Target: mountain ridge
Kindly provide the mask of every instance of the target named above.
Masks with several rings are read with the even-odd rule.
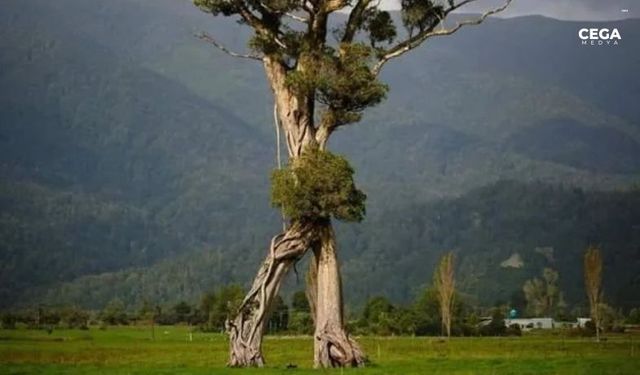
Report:
[[[0,212],[6,226],[0,241],[0,263],[8,286],[2,293],[4,307],[18,303],[25,296],[57,295],[61,283],[72,289],[92,277],[100,281],[99,275],[156,272],[188,263],[189,257],[219,251],[230,263],[220,275],[199,275],[212,283],[248,282],[264,254],[265,243],[279,228],[279,216],[268,203],[269,172],[275,165],[275,140],[269,91],[259,65],[232,59],[192,36],[198,29],[210,32],[240,49],[248,33],[229,21],[214,20],[183,1],[116,0],[96,7],[78,0],[36,1],[9,1],[0,18],[0,47],[7,52],[0,57],[0,167],[4,199]],[[366,279],[367,270],[375,263],[374,253],[386,260],[391,249],[362,247],[386,225],[384,218],[400,209],[415,221],[421,217],[410,209],[467,197],[485,186],[490,189],[502,180],[575,186],[589,191],[626,189],[640,180],[638,145],[640,141],[640,82],[631,75],[638,68],[638,53],[630,41],[613,49],[583,48],[577,42],[576,23],[526,17],[522,19],[492,19],[477,27],[464,29],[452,37],[435,40],[387,67],[381,77],[392,88],[387,102],[365,114],[362,123],[337,132],[330,145],[334,151],[345,155],[355,167],[357,183],[369,194],[368,219],[361,225],[340,225],[340,246],[345,262],[346,283]],[[409,300],[416,285],[428,281],[432,257],[413,253],[403,258],[418,257],[425,264],[409,273],[413,282],[398,280],[379,289],[396,301]],[[39,279],[28,273],[29,265],[48,260],[51,252],[64,259]],[[640,38],[640,20],[601,23],[621,25],[625,40]],[[124,206],[124,216],[94,224],[102,206]],[[485,280],[497,293],[477,292],[485,305],[505,296],[494,280]],[[62,219],[49,212],[78,212],[85,200],[98,202],[85,214]],[[356,282],[346,294],[358,303],[371,292]],[[118,222],[128,219],[154,230],[137,232]],[[44,202],[27,216],[19,212],[35,199]],[[409,246],[421,231],[404,234],[401,241]],[[84,233],[96,230],[95,241],[78,242]],[[168,299],[188,296],[176,290],[159,295]],[[16,233],[35,233],[39,245],[34,247],[29,236]],[[538,274],[537,270],[526,268],[523,278]],[[353,261],[358,253],[370,263]],[[571,294],[578,300],[578,286],[573,285]],[[130,238],[136,245],[125,244],[122,239]],[[72,194],[82,198],[57,199]],[[47,244],[44,238],[61,238]],[[607,76],[596,74],[606,68]]]

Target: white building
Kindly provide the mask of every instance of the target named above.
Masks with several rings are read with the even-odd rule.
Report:
[[[591,318],[577,318],[577,326],[581,328],[584,328],[587,322],[591,321]]]
[[[540,329],[551,329],[555,328],[555,323],[553,318],[516,318],[512,319],[505,319],[505,326],[509,327],[515,324],[519,326],[521,330]]]

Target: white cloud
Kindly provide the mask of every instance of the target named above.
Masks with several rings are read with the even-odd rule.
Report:
[[[501,15],[507,17],[530,15],[541,15],[554,18],[566,20],[611,20],[627,18],[636,18],[640,17],[640,1],[636,0],[514,0],[507,11]],[[505,0],[478,0],[477,2],[461,8],[466,12],[480,12],[502,4]],[[382,6],[386,9],[400,9],[400,0],[382,0]],[[629,12],[622,12],[624,8]]]

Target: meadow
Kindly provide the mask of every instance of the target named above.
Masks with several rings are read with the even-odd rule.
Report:
[[[448,341],[433,337],[359,337],[371,361],[365,369],[312,370],[312,337],[267,336],[264,345],[267,367],[262,369],[226,369],[227,347],[225,335],[193,331],[183,326],[155,327],[155,340],[149,327],[110,327],[104,330],[94,327],[88,330],[55,330],[50,333],[43,330],[0,330],[0,374],[259,374],[263,375],[344,373],[368,375],[393,374],[640,374],[640,335],[622,335],[608,336],[606,342],[596,343],[590,338],[564,336],[560,334],[526,334],[522,337],[454,338]]]

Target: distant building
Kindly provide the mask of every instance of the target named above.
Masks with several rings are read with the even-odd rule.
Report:
[[[513,319],[505,319],[505,326],[509,327],[515,324],[519,326],[521,330],[540,329],[551,329],[555,328],[555,326],[553,318],[517,318]]]
[[[587,322],[591,321],[591,318],[577,318],[577,327],[584,328]]]
[[[577,321],[568,322],[566,321],[556,321],[552,318],[545,317],[543,318],[508,318],[504,319],[505,326],[509,327],[513,325],[518,325],[522,331],[526,331],[534,329],[543,329],[566,328],[584,328],[586,323],[592,319],[588,318],[577,318]],[[492,319],[491,317],[481,317],[478,325],[483,326],[488,325]]]
[[[516,319],[505,319],[505,325],[509,327],[515,324],[519,326],[522,330],[541,329],[568,328],[584,328],[586,323],[592,319],[588,318],[578,318],[577,321],[570,322],[566,321],[556,321],[552,318],[518,318]]]

